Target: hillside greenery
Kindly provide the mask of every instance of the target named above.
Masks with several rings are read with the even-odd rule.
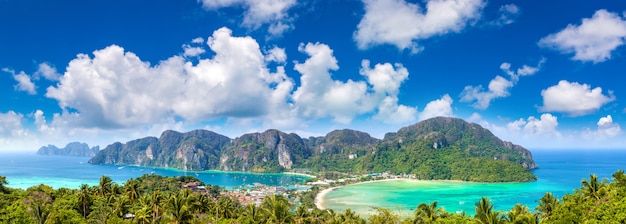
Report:
[[[186,133],[166,131],[159,138],[151,137],[135,140],[125,143],[115,143],[108,146],[88,162],[95,164],[115,164],[166,167],[188,170],[215,170],[277,173],[297,169],[315,172],[337,172],[358,174],[375,173],[405,174],[414,176],[419,179],[457,180],[487,182],[533,181],[537,178],[528,170],[537,168],[529,151],[520,146],[500,140],[489,131],[477,124],[469,123],[457,118],[439,117],[429,119],[388,134],[381,140],[372,137],[367,133],[347,129],[333,131],[322,137],[302,138],[296,134],[290,134],[271,129],[261,133],[250,133],[234,139],[206,130],[198,130]]]
[[[438,206],[437,201],[417,204],[412,216],[403,216],[390,209],[376,208],[376,213],[368,217],[361,217],[349,209],[339,212],[330,210],[321,210],[311,207],[310,199],[318,189],[300,194],[302,201],[309,201],[297,207],[284,195],[268,195],[259,206],[241,204],[234,199],[220,194],[219,186],[208,186],[209,191],[205,193],[180,188],[183,183],[199,181],[193,177],[165,177],[154,175],[145,175],[136,179],[129,179],[124,185],[118,185],[105,176],[100,179],[100,183],[95,186],[82,185],[78,190],[65,188],[55,189],[45,185],[34,186],[24,190],[5,187],[8,183],[5,177],[0,176],[0,223],[138,223],[376,223],[554,223],[626,223],[626,175],[620,170],[613,174],[613,181],[601,180],[595,175],[581,182],[581,187],[559,199],[549,193],[538,199],[539,205],[533,209],[519,203],[507,211],[497,211],[489,198],[482,198],[475,203],[475,215],[471,216],[449,212]]]

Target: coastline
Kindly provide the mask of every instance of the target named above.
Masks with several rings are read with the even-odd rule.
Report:
[[[410,180],[415,180],[417,179],[403,178],[395,178],[391,179],[388,179],[372,180],[355,183],[339,186],[328,188],[321,191],[317,194],[314,200],[314,203],[318,209],[323,210],[325,209],[324,204],[324,199],[327,194],[337,189],[347,186],[363,184],[369,183],[384,182],[389,181]]]
[[[452,183],[483,183],[481,182],[477,182],[457,180],[424,180],[408,178],[388,178],[386,179],[372,180],[354,183],[349,184],[345,185],[328,188],[321,191],[317,194],[314,200],[314,203],[318,209],[322,210],[326,209],[324,206],[324,199],[327,195],[329,193],[335,190],[339,189],[343,187],[357,185],[373,183],[393,181],[406,181],[425,182],[429,182]]]

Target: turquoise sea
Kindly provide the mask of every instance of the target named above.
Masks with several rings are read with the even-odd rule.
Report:
[[[26,188],[43,183],[54,188],[66,187],[71,188],[77,188],[82,184],[97,185],[101,176],[105,175],[111,177],[114,182],[123,183],[129,179],[152,173],[164,176],[177,176],[188,175],[195,176],[207,184],[218,185],[229,188],[256,183],[275,186],[284,185],[293,185],[303,183],[307,177],[294,175],[278,174],[260,174],[237,172],[205,171],[193,172],[188,172],[172,169],[168,169],[132,166],[104,165],[94,165],[86,163],[91,157],[53,156],[46,156],[31,154],[0,154],[0,176],[6,176],[9,187],[18,188]]]
[[[626,150],[589,150],[585,151],[569,150],[538,150],[532,151],[535,162],[541,167],[533,171],[538,178],[536,182],[522,183],[501,183],[497,184],[458,182],[410,181],[393,181],[379,182],[351,185],[331,191],[324,198],[324,207],[341,211],[350,208],[360,214],[366,215],[374,212],[373,207],[380,207],[389,208],[402,214],[412,213],[419,203],[430,203],[436,200],[440,206],[451,212],[465,212],[470,215],[474,214],[474,205],[483,196],[489,197],[495,205],[495,210],[508,210],[517,203],[529,206],[531,210],[535,208],[539,199],[547,192],[551,192],[559,197],[581,187],[581,180],[588,179],[590,174],[596,173],[600,178],[611,179],[611,175],[619,169],[626,169]]]

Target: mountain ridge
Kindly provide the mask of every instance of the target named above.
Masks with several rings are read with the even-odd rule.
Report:
[[[187,170],[212,170],[263,172],[280,172],[296,168],[314,171],[332,171],[352,173],[388,172],[400,174],[413,174],[422,179],[452,179],[482,181],[530,181],[536,178],[527,170],[538,168],[532,159],[532,153],[521,146],[501,140],[479,125],[467,122],[458,118],[436,117],[402,128],[396,132],[387,133],[383,139],[377,139],[364,132],[347,129],[331,131],[324,136],[303,138],[294,133],[287,133],[274,129],[270,129],[263,132],[248,133],[233,139],[208,130],[195,130],[183,133],[170,130],[164,131],[159,138],[149,137],[133,140],[124,144],[117,142],[106,147],[88,162],[94,164],[115,164],[166,167]],[[476,180],[475,175],[464,175],[463,172],[477,172],[490,173]],[[515,178],[501,170],[509,170],[521,176]],[[484,167],[489,167],[500,171],[488,171]]]

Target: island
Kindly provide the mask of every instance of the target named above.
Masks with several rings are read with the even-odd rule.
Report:
[[[38,155],[49,155],[70,156],[77,156],[92,157],[96,155],[100,149],[99,150],[99,146],[95,146],[90,148],[88,144],[84,143],[76,142],[72,142],[67,144],[64,148],[58,148],[57,146],[53,145],[42,146],[36,153]]]
[[[348,129],[332,131],[324,136],[303,138],[295,134],[272,129],[259,133],[249,133],[233,139],[208,130],[196,130],[184,133],[169,130],[162,133],[160,137],[147,137],[130,141],[126,143],[116,142],[99,151],[88,163],[95,164],[112,164],[163,167],[185,170],[214,170],[256,172],[282,172],[291,171],[308,173],[333,172],[355,174],[375,174],[386,173],[396,175],[404,175],[414,179],[429,180],[452,180],[486,182],[512,182],[533,181],[537,178],[529,171],[538,167],[533,161],[531,152],[521,146],[501,140],[486,129],[475,123],[470,123],[458,118],[444,117],[435,117],[400,129],[396,132],[386,134],[383,139],[377,139],[364,132]]]

